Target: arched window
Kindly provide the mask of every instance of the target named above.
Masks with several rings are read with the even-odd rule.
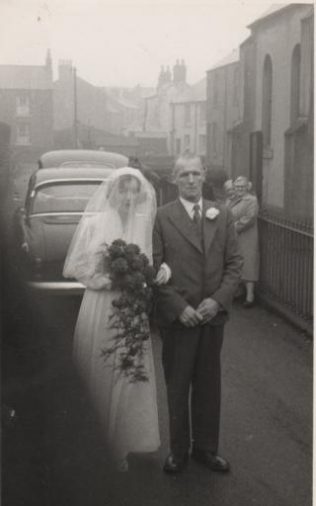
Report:
[[[262,101],[262,124],[263,142],[264,146],[270,146],[271,142],[271,131],[272,109],[272,95],[273,77],[273,73],[271,57],[267,54],[264,61],[263,74],[263,78]]]
[[[301,57],[300,44],[297,44],[294,49],[292,54],[291,71],[291,112],[290,119],[292,125],[296,120],[299,115],[300,86],[300,69]]]

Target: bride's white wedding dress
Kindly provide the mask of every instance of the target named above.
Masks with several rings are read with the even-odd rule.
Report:
[[[155,197],[154,190],[140,173],[135,169],[125,168],[116,170],[114,176],[101,185],[89,203],[76,231],[65,262],[64,276],[78,279],[86,286],[75,330],[73,354],[75,363],[89,390],[104,431],[107,443],[112,447],[114,458],[119,461],[125,459],[130,452],[151,452],[157,450],[160,444],[154,366],[151,340],[146,341],[147,348],[144,360],[148,381],[142,382],[132,382],[114,366],[118,358],[114,353],[106,360],[102,354],[103,350],[111,346],[114,330],[110,328],[109,317],[112,311],[112,301],[119,294],[109,289],[109,279],[104,267],[104,244],[110,245],[115,239],[122,239],[129,243],[136,243],[151,261],[152,254],[151,238],[155,207]],[[139,186],[134,204],[130,209],[129,214],[123,223],[118,211],[121,199],[119,178],[127,176],[137,178]]]
[[[117,358],[114,353],[105,361],[101,351],[112,343],[113,331],[109,325],[109,315],[111,311],[111,303],[117,293],[105,290],[95,290],[87,289],[84,294],[76,326],[74,338],[74,359],[89,389],[105,433],[108,442],[113,448],[114,457],[119,460],[125,459],[130,452],[151,452],[156,451],[160,444],[154,367],[151,340],[146,341],[147,352],[145,356],[145,365],[148,381],[131,383],[128,377],[115,368],[115,362]]]

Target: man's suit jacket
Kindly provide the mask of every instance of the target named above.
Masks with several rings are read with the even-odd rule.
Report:
[[[211,322],[214,326],[222,323],[226,320],[234,292],[239,283],[242,264],[242,258],[239,252],[233,221],[230,211],[226,207],[214,202],[203,200],[202,223],[202,241],[197,231],[196,226],[178,199],[158,209],[153,234],[153,252],[154,264],[157,269],[162,262],[166,262],[171,269],[172,275],[168,284],[159,287],[156,304],[156,313],[159,325],[163,327],[176,323],[180,315],[187,305],[197,308],[200,303],[204,298],[211,297],[219,303],[221,309]],[[212,220],[205,217],[206,211],[213,206],[219,210],[219,214]]]

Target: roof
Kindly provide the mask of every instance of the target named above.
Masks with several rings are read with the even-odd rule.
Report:
[[[220,60],[214,65],[208,70],[214,70],[221,67],[226,66],[231,64],[236,63],[239,61],[239,48],[234,50],[230,53],[224,58]]]
[[[184,90],[183,94],[176,97],[176,99],[171,103],[178,103],[195,102],[206,101],[206,78],[203,78],[188,89]]]
[[[306,8],[307,4],[305,3],[300,4],[298,3],[292,3],[288,4],[272,4],[268,9],[264,11],[262,15],[246,27],[249,28],[254,28],[256,27],[263,22],[265,22],[276,15],[280,14],[280,13],[295,7],[301,7],[299,6]]]
[[[44,66],[18,65],[0,65],[0,89],[12,89],[35,90],[51,90],[53,87],[52,77],[48,67]]]
[[[65,180],[70,180],[77,181],[87,179],[94,179],[98,181],[105,179],[113,172],[113,169],[103,168],[76,168],[75,170],[72,168],[62,168],[49,168],[41,169],[35,172],[32,176],[36,185],[50,181],[56,181],[61,182]]]
[[[140,132],[136,132],[135,135],[138,138],[166,138],[167,136],[168,135],[164,132],[156,131],[142,131]]]
[[[79,161],[77,162],[95,163],[114,166],[116,168],[124,167],[128,165],[128,158],[123,155],[106,151],[98,150],[88,150],[75,149],[71,150],[56,150],[45,153],[40,157],[39,164],[42,167],[60,167],[63,163]]]

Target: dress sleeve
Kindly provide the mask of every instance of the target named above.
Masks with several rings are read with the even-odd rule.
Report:
[[[256,222],[258,214],[258,204],[256,198],[246,199],[245,203],[244,212],[240,218],[235,222],[235,229],[238,234],[244,231],[253,226]]]
[[[107,271],[106,266],[106,245],[100,247],[100,248],[92,253],[91,254],[91,265],[92,269],[84,284],[90,289],[96,290],[100,290],[104,289],[111,290],[111,280]]]
[[[63,272],[64,277],[75,279],[82,283],[85,287],[96,290],[105,289],[109,289],[111,284],[109,276],[106,270],[106,264],[105,260],[107,244],[101,242],[98,238],[97,230],[95,226],[96,220],[87,218],[86,223],[76,233],[67,255]]]

